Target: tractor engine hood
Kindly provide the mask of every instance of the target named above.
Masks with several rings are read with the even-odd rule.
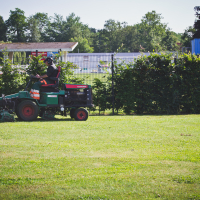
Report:
[[[27,91],[21,91],[18,93],[13,94],[9,95],[5,95],[7,96],[2,95],[2,97],[0,97],[0,108],[3,108],[9,104],[14,100],[20,98],[31,98],[29,92]]]
[[[1,98],[0,96],[0,100],[7,99],[18,98],[19,94],[20,93],[14,93],[16,94],[6,95],[5,97],[3,94]]]
[[[30,98],[30,93],[27,91],[21,91],[18,93],[13,94],[9,95],[6,95],[5,97],[3,94],[1,98],[0,96],[0,100],[5,99],[21,98]]]

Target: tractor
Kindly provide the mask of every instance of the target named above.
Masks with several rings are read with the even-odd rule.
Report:
[[[37,100],[31,97],[31,96],[27,89],[32,80],[38,77],[31,76],[29,81],[24,91],[19,91],[18,93],[5,96],[3,93],[1,98],[0,96],[0,121],[14,121],[14,117],[12,114],[16,114],[19,120],[26,121],[32,121],[36,120],[39,115],[43,119],[47,120],[54,119],[55,114],[59,114],[63,116],[67,116],[66,110],[70,112],[70,117],[76,120],[80,121],[84,121],[88,119],[88,112],[85,108],[94,106],[92,103],[92,90],[91,85],[75,84],[67,84],[69,83],[62,84],[61,91],[59,88],[59,79],[61,67],[58,67],[58,76],[51,79],[55,81],[55,84],[42,85],[40,89],[40,100]]]

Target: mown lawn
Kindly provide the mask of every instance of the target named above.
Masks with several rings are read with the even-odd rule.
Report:
[[[89,116],[88,120],[84,122],[73,121],[69,118],[63,118],[53,121],[46,121],[3,123],[0,124],[0,199],[68,199],[72,200],[79,199],[95,200],[100,199],[185,199],[200,199],[200,115],[135,116]]]

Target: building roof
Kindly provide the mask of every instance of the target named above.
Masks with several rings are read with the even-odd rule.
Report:
[[[58,52],[59,50],[64,51],[73,51],[73,50],[78,44],[78,42],[45,42],[41,43],[0,43],[0,50],[2,50],[6,48],[8,52],[12,52],[19,51],[17,52],[23,51],[27,52],[28,51],[34,52],[37,50],[40,52],[45,52],[54,51]]]

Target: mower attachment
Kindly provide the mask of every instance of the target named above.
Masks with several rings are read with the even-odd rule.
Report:
[[[0,122],[14,122],[15,120],[13,115],[12,115],[7,111],[4,110],[0,112]]]

